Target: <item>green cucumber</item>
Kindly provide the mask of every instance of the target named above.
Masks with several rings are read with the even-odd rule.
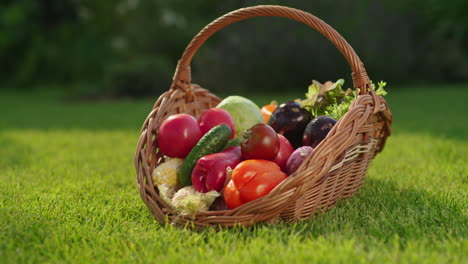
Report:
[[[178,173],[178,181],[182,186],[186,186],[191,185],[191,177],[192,171],[199,159],[204,156],[215,153],[221,152],[231,137],[232,131],[229,126],[222,124],[211,128],[198,142],[189,153],[184,160]]]
[[[251,136],[251,132],[249,131],[244,131],[239,135],[240,136],[233,139],[228,140],[228,141],[224,148],[225,149],[236,146],[240,146],[243,143],[247,142]]]
[[[241,142],[241,139],[239,138],[233,138],[235,139],[230,139],[224,147],[224,149],[223,150],[228,148],[236,146],[240,146]]]

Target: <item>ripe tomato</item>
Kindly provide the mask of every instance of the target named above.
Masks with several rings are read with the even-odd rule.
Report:
[[[225,124],[229,126],[231,128],[232,132],[231,138],[234,138],[235,134],[234,122],[229,112],[221,108],[211,108],[203,113],[200,117],[198,121],[202,134],[203,134],[207,133],[210,129],[216,126],[221,124]]]
[[[278,164],[283,172],[286,172],[287,162],[289,158],[294,151],[294,149],[290,143],[283,135],[279,134],[277,134],[279,139],[280,145],[280,147],[277,155],[273,161]]]
[[[165,155],[170,157],[185,158],[202,136],[202,133],[197,121],[193,116],[186,114],[177,114],[168,117],[161,125],[157,139],[160,151]]]
[[[256,124],[246,131],[246,140],[241,143],[241,147],[242,157],[244,160],[251,159],[260,159],[271,160],[275,159],[280,148],[280,143],[276,132],[269,125],[263,124]]]

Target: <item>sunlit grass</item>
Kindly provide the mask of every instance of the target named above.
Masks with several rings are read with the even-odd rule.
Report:
[[[372,164],[365,182],[359,193],[353,198],[339,202],[336,207],[309,220],[297,223],[261,224],[247,229],[193,231],[155,222],[141,200],[135,182],[133,158],[141,124],[152,105],[152,100],[96,103],[70,103],[47,97],[28,96],[17,94],[0,95],[0,111],[5,114],[0,123],[0,262],[13,263],[71,262],[78,263],[96,262],[101,263],[129,262],[168,263],[184,262],[199,263],[311,263],[315,262],[352,263],[368,262],[379,263],[465,263],[468,259],[468,218],[467,211],[468,169],[468,123],[462,118],[468,114],[468,108],[462,106],[468,90],[446,86],[438,89],[395,90],[387,97],[395,117],[394,131],[382,153],[378,155]],[[267,102],[269,98],[252,96],[260,104]]]

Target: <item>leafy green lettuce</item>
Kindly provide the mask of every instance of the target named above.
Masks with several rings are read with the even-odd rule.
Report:
[[[355,90],[349,88],[343,91],[344,79],[340,79],[333,83],[329,81],[323,84],[314,80],[308,88],[308,91],[305,95],[307,99],[300,101],[302,107],[306,109],[315,117],[322,115],[326,115],[338,120],[347,112],[351,104],[357,97],[359,93],[359,89]],[[381,80],[375,90],[377,95],[385,95],[388,93],[383,89],[387,84]],[[375,87],[373,83],[373,87]]]

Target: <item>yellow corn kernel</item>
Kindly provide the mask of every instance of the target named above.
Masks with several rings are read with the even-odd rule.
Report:
[[[178,158],[172,158],[157,166],[153,171],[152,177],[155,185],[156,186],[158,186],[162,184],[166,184],[172,187],[176,187],[178,183],[177,178],[177,173],[181,166],[183,162],[183,160]]]

